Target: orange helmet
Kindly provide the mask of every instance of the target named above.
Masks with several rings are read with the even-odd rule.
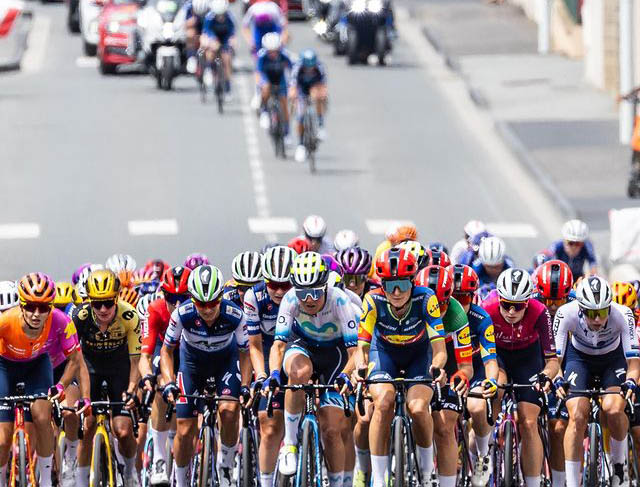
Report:
[[[56,289],[55,284],[49,276],[43,273],[37,272],[28,274],[21,278],[18,284],[18,290],[20,301],[23,304],[28,302],[35,303],[43,303],[47,304],[52,303],[56,295]]]
[[[153,269],[140,268],[133,272],[132,278],[134,287],[143,283],[151,281],[153,278]]]
[[[124,287],[119,290],[119,298],[125,301],[130,304],[135,308],[137,305],[139,299],[139,295],[137,291],[132,288]]]
[[[408,224],[406,225],[400,225],[396,230],[391,236],[389,240],[393,247],[400,243],[409,240],[417,240],[417,230],[414,224]]]
[[[133,287],[134,283],[134,272],[130,270],[124,269],[117,272],[117,275],[120,281],[121,286],[126,288]]]

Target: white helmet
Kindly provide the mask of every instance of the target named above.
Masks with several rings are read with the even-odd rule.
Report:
[[[105,267],[110,270],[117,274],[118,273],[125,270],[128,271],[134,271],[136,268],[136,262],[134,258],[130,255],[126,254],[114,254],[106,260]]]
[[[347,229],[340,231],[336,233],[334,240],[334,246],[336,251],[344,250],[353,247],[358,246],[359,242],[359,237],[354,231]]]
[[[286,246],[279,245],[270,248],[265,251],[262,260],[262,276],[267,280],[275,282],[288,282],[289,280],[291,266],[297,254],[295,250]]]
[[[163,296],[161,294],[158,290],[156,292],[144,295],[138,301],[136,308],[136,310],[141,320],[145,320],[148,316],[148,308],[151,303],[156,300]]]
[[[324,237],[327,229],[326,224],[323,218],[319,216],[315,215],[310,215],[304,220],[303,225],[303,229],[304,233],[307,238],[319,239]]]
[[[80,298],[85,299],[88,297],[86,289],[86,285],[88,281],[89,276],[93,271],[105,269],[101,264],[91,264],[83,269],[79,276],[78,281],[76,285],[76,290]]]
[[[316,287],[322,286],[327,283],[329,275],[329,270],[327,266],[324,262],[321,255],[315,252],[306,252],[296,257],[291,268],[291,281],[295,288]]]
[[[584,242],[588,237],[589,232],[588,227],[586,223],[580,220],[575,219],[566,222],[562,228],[562,235],[565,240],[569,241],[580,242]]]
[[[199,16],[205,16],[209,9],[209,0],[192,0],[192,7],[194,14],[195,14]]]
[[[464,228],[464,232],[468,240],[472,239],[476,235],[487,230],[486,225],[482,222],[478,220],[470,220],[465,224]]]
[[[608,282],[600,276],[591,276],[581,280],[576,291],[576,299],[581,307],[594,310],[603,309],[609,307],[612,301],[612,291]]]
[[[11,308],[15,306],[19,303],[19,299],[17,285],[15,281],[10,281],[0,281],[0,311],[4,311]]]
[[[210,6],[210,10],[216,15],[221,15],[225,14],[228,10],[229,6],[229,4],[228,0],[211,0]]]
[[[478,250],[478,258],[482,264],[492,266],[501,264],[504,262],[505,250],[505,243],[500,237],[491,236],[483,239],[480,244]]]
[[[341,288],[341,286],[342,278],[338,272],[334,271],[330,271],[329,274],[327,282],[328,287],[336,287]]]
[[[503,271],[498,277],[496,285],[499,296],[505,300],[514,301],[526,301],[531,297],[534,287],[530,274],[525,269],[519,268],[510,268]]]
[[[232,260],[232,275],[235,281],[238,282],[248,284],[255,284],[262,280],[262,256],[259,252],[251,251],[247,251],[239,254]]]
[[[275,51],[281,49],[281,37],[278,33],[274,32],[269,32],[262,37],[262,47],[268,51]]]

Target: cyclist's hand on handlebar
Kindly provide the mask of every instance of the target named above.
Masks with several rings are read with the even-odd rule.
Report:
[[[559,377],[555,379],[554,384],[556,391],[556,396],[562,400],[566,399],[569,387],[569,382],[565,381],[563,377]]]
[[[634,379],[627,378],[627,379],[621,386],[621,392],[627,401],[632,398],[636,391],[637,387],[638,387]]]
[[[75,406],[76,410],[76,414],[79,415],[84,414],[85,416],[89,416],[92,414],[91,405],[91,400],[88,398],[84,398],[77,400]]]
[[[133,393],[129,391],[125,391],[122,396],[125,403],[125,409],[130,410],[135,409],[133,408],[139,407],[140,403],[137,396]]]
[[[463,396],[465,395],[469,388],[469,380],[464,372],[460,371],[456,371],[451,377],[449,381],[449,385],[451,389],[455,391],[458,395]]]
[[[272,370],[268,379],[265,382],[263,386],[263,391],[266,393],[271,392],[275,395],[278,391],[281,384],[280,375],[280,371],[276,370]]]
[[[256,394],[260,394],[260,391],[264,388],[264,384],[268,377],[266,374],[260,374],[262,375],[258,376],[251,386],[251,397],[254,397]]]
[[[240,389],[239,399],[240,403],[240,405],[244,407],[245,406],[249,404],[253,396],[252,396],[250,388],[246,385],[242,385]]]
[[[48,395],[50,400],[55,400],[62,401],[64,398],[64,387],[61,383],[57,383],[49,388]]]
[[[164,401],[168,403],[175,404],[176,401],[180,392],[180,390],[174,381],[170,383],[166,384],[163,390],[162,395]]]
[[[552,381],[544,372],[540,372],[536,377],[535,384],[535,389],[540,392],[548,393],[551,389],[552,385]]]
[[[149,375],[146,375],[140,380],[139,387],[146,391],[150,391],[149,392],[153,391],[156,383],[156,376],[152,374],[147,374]]]
[[[341,394],[345,394],[353,391],[353,386],[349,377],[345,372],[341,372],[336,378],[334,382],[335,389]]]
[[[446,383],[446,373],[444,369],[445,368],[439,368],[432,365],[429,369],[434,381],[438,382],[443,387]]]
[[[487,378],[482,381],[482,394],[485,399],[491,398],[496,395],[498,389],[498,385],[496,379],[491,378]]]

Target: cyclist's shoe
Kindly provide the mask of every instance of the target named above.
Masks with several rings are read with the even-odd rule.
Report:
[[[280,474],[288,476],[294,475],[297,469],[297,456],[298,450],[295,445],[284,445],[280,451],[279,456],[279,470]]]
[[[269,115],[266,111],[262,111],[260,114],[259,120],[259,124],[262,129],[267,130],[269,129],[270,125],[270,120]]]
[[[233,475],[232,468],[228,467],[219,467],[219,487],[232,487],[233,483]]]
[[[326,140],[327,136],[327,132],[325,128],[321,126],[318,128],[317,136],[320,141],[322,141]]]
[[[208,87],[212,87],[214,81],[212,69],[208,68],[205,70],[203,74],[203,81],[204,85]]]
[[[430,476],[424,478],[423,481],[423,487],[439,487],[439,484],[438,477],[435,471],[433,472],[432,472]]]
[[[195,74],[197,69],[197,60],[195,56],[192,56],[187,59],[186,65],[186,69],[189,74]]]
[[[473,472],[473,475],[471,480],[473,487],[486,487],[490,479],[491,474],[492,470],[492,465],[491,456],[489,455],[484,456],[479,455],[476,460]]]
[[[297,146],[295,152],[294,157],[296,162],[302,163],[305,162],[307,156],[307,152],[305,146],[301,144]]]
[[[629,480],[626,474],[625,464],[621,463],[614,463],[613,466],[612,487],[625,486],[629,484]]]
[[[355,470],[355,474],[353,483],[353,487],[368,487],[370,482],[368,477],[367,472],[366,472],[359,470]]]
[[[150,480],[151,485],[155,486],[160,485],[168,485],[169,481],[168,476],[166,463],[164,459],[159,459],[154,463]]]
[[[70,462],[65,459],[63,466],[61,478],[61,487],[75,487],[75,469],[77,461]]]

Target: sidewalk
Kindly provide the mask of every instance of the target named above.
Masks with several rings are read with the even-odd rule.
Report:
[[[408,0],[411,16],[420,20],[425,35],[436,49],[447,59],[449,66],[465,80],[471,97],[480,108],[488,111],[496,123],[496,129],[522,162],[536,177],[553,198],[559,209],[567,218],[576,215],[589,223],[596,245],[605,256],[608,248],[608,209],[640,206],[640,202],[626,198],[626,187],[630,158],[630,148],[618,144],[617,107],[612,95],[596,90],[583,81],[582,62],[557,55],[542,56],[537,54],[537,26],[526,17],[520,9],[509,4],[491,5],[482,0]]]

